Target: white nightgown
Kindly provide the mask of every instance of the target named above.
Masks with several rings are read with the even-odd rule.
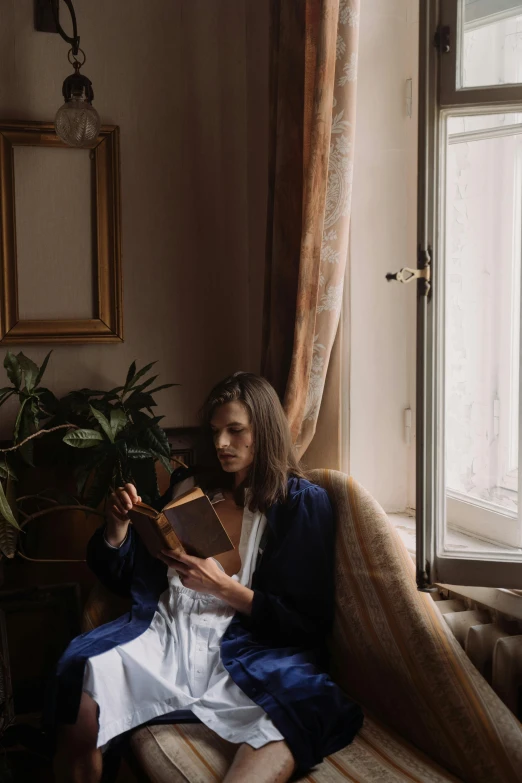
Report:
[[[117,735],[160,716],[178,709],[189,709],[205,724],[223,738],[234,743],[247,743],[255,748],[283,738],[263,709],[253,702],[233,681],[221,662],[220,641],[235,612],[221,599],[183,587],[175,570],[168,568],[169,587],[161,596],[150,627],[138,638],[87,660],[83,688],[99,704],[99,730],[97,746],[101,746]],[[262,535],[266,525],[266,518],[260,512],[252,513],[245,505],[239,548],[242,569],[232,578],[250,587]]]

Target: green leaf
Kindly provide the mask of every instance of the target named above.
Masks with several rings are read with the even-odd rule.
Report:
[[[13,513],[9,504],[6,496],[1,481],[0,484],[0,516],[4,519],[11,525],[16,528],[20,530],[20,528]]]
[[[128,447],[128,454],[129,458],[136,459],[153,459],[154,457],[153,453],[145,449],[142,449],[138,447]]]
[[[103,436],[99,431],[91,429],[78,429],[67,433],[63,439],[63,442],[72,447],[85,449],[100,445],[100,443],[104,440]]]
[[[101,395],[101,401],[108,402],[115,401],[113,400],[118,400],[120,396],[120,392],[124,391],[124,386],[119,386],[105,392],[100,392],[97,394]]]
[[[0,549],[7,558],[13,558],[16,552],[17,544],[20,531],[17,524],[15,526],[0,513]],[[15,520],[17,523],[17,512],[15,482],[9,477],[3,486],[5,487],[5,498]]]
[[[11,388],[6,391],[2,390],[0,390],[0,405],[4,404],[7,400],[11,396],[16,393],[16,389]]]
[[[137,362],[133,361],[129,368],[126,378],[125,385],[125,390],[129,387],[131,383],[134,378],[136,371],[136,363]]]
[[[30,403],[30,398],[26,397],[23,401],[18,412],[14,427],[14,444],[18,443],[22,439],[20,436],[20,432],[24,415],[25,408]]]
[[[17,358],[11,351],[7,351],[4,361],[4,365],[9,379],[13,384],[17,390],[19,390],[22,382],[22,372]]]
[[[114,408],[110,414],[110,425],[114,438],[127,426],[128,422],[128,418],[123,409],[119,408]]]
[[[82,389],[71,392],[70,393],[71,396],[75,396],[83,398],[98,397],[104,397],[111,393],[104,390],[99,390],[86,388],[82,388]]]
[[[156,424],[164,418],[164,416],[150,416],[140,410],[136,410],[132,412],[133,421],[138,430],[139,431],[150,428]]]
[[[141,384],[138,385],[133,387],[134,392],[140,392],[142,391],[149,386],[160,376],[156,375],[153,375],[155,376],[152,376]]]
[[[146,373],[150,371],[150,370],[157,362],[158,361],[154,361],[146,365],[140,370],[138,371],[132,380],[132,384],[135,385],[139,379],[143,377]]]
[[[164,384],[154,388],[149,391],[149,394],[153,394],[159,391],[177,386],[180,386],[180,384],[174,384],[170,383],[168,384]]]
[[[140,439],[151,451],[168,459],[170,459],[171,450],[169,441],[167,436],[163,429],[156,424],[144,430],[141,434]]]
[[[125,406],[128,408],[135,408],[139,409],[146,408],[150,408],[156,406],[154,399],[152,398],[150,394],[133,392],[130,396],[125,402]]]
[[[50,357],[52,353],[52,349],[44,359],[44,360],[40,368],[35,381],[35,387],[37,387],[41,381],[47,367],[48,362]]]
[[[17,421],[15,443],[21,443],[32,434],[37,427],[38,421],[35,422],[35,415],[32,406],[35,398],[27,397],[21,407]],[[19,447],[18,452],[23,460],[28,465],[33,466],[34,440],[30,440]]]
[[[102,429],[111,442],[112,444],[114,441],[114,437],[112,429],[110,424],[108,420],[103,413],[92,406],[90,406],[91,412],[100,425]]]
[[[26,396],[23,400],[17,415],[14,428],[14,443],[17,444],[21,443],[38,429],[38,408],[36,398],[32,396]],[[23,460],[29,465],[33,466],[33,460],[34,444],[32,440],[19,447],[19,453]]]
[[[10,463],[9,458],[7,458],[3,466],[4,468],[7,472],[8,478],[12,481],[16,481],[18,480],[15,471]]]
[[[163,466],[168,473],[170,475],[173,471],[172,464],[171,466],[170,460],[163,455],[161,454],[157,454],[156,456]]]
[[[24,374],[25,387],[27,391],[32,392],[36,384],[39,373],[39,368],[33,361],[20,352],[17,356],[20,367]]]
[[[33,425],[34,429],[36,430],[38,429],[40,409],[38,403],[38,399],[33,397],[31,400],[30,406],[25,409],[29,412],[26,414],[28,419],[28,423]]]

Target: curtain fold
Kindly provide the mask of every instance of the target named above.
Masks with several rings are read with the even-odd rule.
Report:
[[[339,322],[349,236],[355,117],[359,0],[272,0],[270,83],[270,168],[265,299],[263,333],[262,372],[273,384],[283,400],[294,439],[302,456],[314,436],[330,357]]]

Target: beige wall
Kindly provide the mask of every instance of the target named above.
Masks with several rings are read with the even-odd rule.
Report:
[[[93,82],[96,106],[104,122],[121,126],[122,245],[124,284],[124,344],[108,346],[56,346],[44,381],[58,394],[84,386],[109,387],[120,381],[133,358],[140,364],[157,359],[162,382],[179,382],[182,387],[158,394],[158,413],[165,414],[165,426],[193,425],[196,411],[210,385],[234,369],[258,370],[263,279],[267,161],[267,112],[268,0],[74,0],[82,43],[88,56],[85,73]],[[33,31],[33,0],[0,0],[0,118],[50,120],[61,103],[61,83],[71,70],[67,62],[67,44],[58,36]],[[50,346],[23,346],[22,350],[39,363]],[[13,416],[4,407],[0,416],[0,438],[9,433]],[[64,25],[69,30],[70,22],[61,3]]]
[[[361,5],[357,109],[351,239],[351,310],[349,327],[351,338],[350,397],[350,471],[379,501],[387,511],[403,510],[414,503],[414,432],[409,447],[404,438],[404,409],[415,404],[415,317],[416,295],[414,284],[407,286],[387,282],[384,276],[405,266],[416,267],[417,86],[418,0],[365,0]],[[406,80],[413,78],[413,117],[408,116],[406,106]]]

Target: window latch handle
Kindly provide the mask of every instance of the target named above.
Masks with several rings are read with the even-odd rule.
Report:
[[[418,258],[420,267],[416,269],[405,267],[395,273],[388,273],[385,278],[389,281],[395,281],[406,285],[414,280],[421,280],[425,281],[425,289],[424,294],[426,295],[430,292],[431,278],[431,249],[425,250],[419,249]]]
[[[389,281],[396,281],[400,283],[406,284],[411,282],[415,279],[423,279],[429,282],[430,278],[430,268],[428,267],[421,269],[414,269],[407,267],[405,267],[395,273],[388,273],[385,278]]]

